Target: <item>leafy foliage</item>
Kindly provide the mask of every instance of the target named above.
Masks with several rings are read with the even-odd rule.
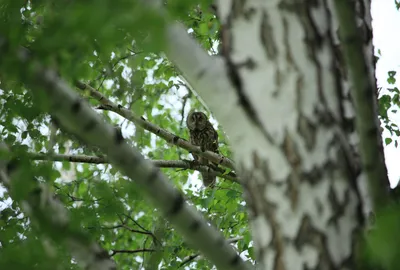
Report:
[[[381,95],[378,100],[379,108],[379,112],[380,118],[382,123],[386,129],[390,133],[391,137],[385,138],[385,144],[388,145],[394,141],[395,147],[398,147],[398,137],[400,136],[400,132],[399,128],[397,124],[390,120],[389,113],[395,114],[398,110],[400,103],[400,90],[396,87],[386,89],[387,93]],[[395,71],[388,71],[388,77],[387,82],[391,85],[396,85]]]
[[[76,81],[84,81],[121,106],[129,108],[136,114],[159,126],[184,138],[188,138],[184,120],[190,109],[206,110],[179,77],[179,73],[173,65],[160,54],[151,53],[163,49],[163,20],[149,9],[143,8],[140,1],[66,1],[41,0],[37,1],[3,1],[0,5],[0,32],[7,40],[11,48],[26,47],[36,59],[57,71],[61,77],[73,86]],[[204,269],[213,267],[201,257],[195,261],[184,259],[196,254],[144,198],[135,184],[110,165],[29,160],[28,153],[45,153],[101,155],[97,149],[83,144],[72,135],[59,130],[55,132],[50,117],[42,112],[40,106],[46,106],[43,101],[35,100],[24,80],[28,75],[20,71],[14,54],[0,59],[0,138],[10,146],[14,155],[28,160],[23,167],[38,179],[51,187],[57,197],[70,211],[72,220],[113,255],[119,269],[138,269],[142,266],[161,265],[163,269],[177,268],[183,263],[193,269]],[[29,218],[22,213],[19,205],[10,199],[8,192],[1,188],[0,205],[0,268],[43,269],[79,269],[63,245],[47,239],[43,230],[34,226]],[[240,186],[231,182],[220,179],[216,190],[206,190],[199,187],[198,172],[164,168],[163,173],[184,192],[187,199],[200,210],[209,221],[223,231],[226,238],[241,237],[236,244],[240,251],[253,258],[250,234]],[[215,54],[218,37],[219,23],[210,10],[210,1],[202,1],[198,6],[186,1],[167,1],[166,5],[173,19],[182,21],[204,48]],[[122,129],[123,136],[139,149],[145,157],[152,159],[175,160],[192,158],[188,152],[167,143],[162,139],[107,110],[97,110],[106,120]],[[223,133],[219,127],[221,154],[231,155]],[[76,90],[94,107],[100,104],[81,91]],[[25,183],[19,183],[18,194],[24,196]],[[161,247],[161,256],[154,252]]]
[[[6,39],[10,48],[26,47],[41,63],[56,70],[72,87],[76,81],[84,81],[116,103],[153,123],[183,138],[188,138],[185,122],[185,117],[191,109],[207,111],[180,78],[178,70],[161,54],[154,53],[163,50],[163,29],[165,22],[152,10],[143,7],[143,2],[127,0],[82,1],[54,0],[14,1],[0,1],[0,32]],[[143,197],[136,185],[111,165],[96,165],[85,163],[34,161],[28,159],[28,153],[45,153],[101,155],[97,149],[83,144],[73,136],[62,131],[53,132],[51,117],[42,113],[40,106],[47,105],[32,96],[28,85],[24,85],[24,78],[32,74],[22,74],[13,54],[0,59],[0,136],[11,148],[13,153],[20,158],[26,158],[25,170],[50,186],[57,197],[70,211],[72,220],[112,255],[120,269],[138,269],[142,266],[151,268],[174,269],[183,265],[193,269],[211,269],[210,263],[197,255]],[[64,246],[46,239],[46,232],[32,224],[31,220],[23,214],[18,203],[10,199],[10,194],[1,187],[0,192],[0,269],[79,269]],[[163,168],[162,170],[209,221],[223,232],[226,238],[241,237],[235,244],[239,251],[254,260],[254,255],[245,207],[240,186],[234,183],[220,179],[216,190],[199,188],[198,173],[186,170]],[[211,54],[219,54],[220,25],[211,8],[211,0],[189,1],[170,0],[164,2],[171,20],[179,20],[189,29],[189,33]],[[106,120],[122,129],[123,136],[139,149],[146,158],[168,160],[190,159],[190,153],[167,143],[162,139],[107,110],[97,110]],[[384,138],[387,145],[393,143],[398,146],[399,127],[389,119],[388,112],[396,113],[399,105],[399,89],[394,87],[379,97],[379,107],[380,119],[392,137]],[[369,240],[378,260],[389,268],[397,254],[397,244],[385,245],[391,236],[374,233]],[[391,212],[380,220],[380,232],[388,232],[396,229]],[[215,120],[211,119],[219,133],[221,154],[231,157],[225,136]],[[28,187],[27,183],[15,183],[17,196],[23,197]],[[98,102],[82,91],[77,90],[95,109]],[[394,85],[396,72],[390,71],[388,75],[388,83]]]

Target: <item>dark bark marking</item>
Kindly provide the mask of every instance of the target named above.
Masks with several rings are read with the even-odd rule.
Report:
[[[241,68],[243,67],[248,69],[251,70],[255,69],[257,66],[256,62],[252,59],[251,58],[247,58],[244,62],[240,63],[238,63],[236,64],[236,68]]]
[[[245,7],[246,0],[235,0],[237,1],[232,1],[231,11],[230,14],[234,17],[232,18],[237,18],[242,15],[244,15]]]
[[[195,232],[201,227],[201,223],[197,220],[194,220],[190,225],[189,229],[193,232]]]
[[[201,69],[196,76],[199,81],[204,75],[205,75],[206,71],[205,69]]]
[[[255,110],[252,106],[250,102],[243,89],[242,82],[234,64],[231,61],[230,57],[225,57],[227,70],[228,72],[228,77],[231,81],[238,96],[239,106],[241,106],[251,122],[253,122],[261,131],[268,141],[273,142],[272,137],[268,133],[263,127],[262,123]]]
[[[263,11],[262,15],[262,19],[260,27],[260,39],[267,57],[268,57],[269,60],[275,60],[278,54],[278,50],[273,37],[273,28],[270,22],[269,21],[269,17],[267,13],[268,12]]]
[[[6,167],[6,173],[9,175],[13,173],[19,166],[20,164],[20,160],[16,158],[11,159],[7,164]]]
[[[231,260],[229,264],[234,267],[235,266],[241,261],[241,259],[239,255],[237,253],[234,258]]]
[[[295,68],[295,70],[298,70],[298,68],[295,63],[293,57],[291,50],[291,45],[289,41],[289,37],[290,35],[289,30],[289,26],[287,20],[283,16],[282,21],[284,33],[284,48],[286,49],[285,53],[287,61],[287,63],[291,66]],[[295,46],[297,45],[292,44]]]
[[[171,210],[167,213],[172,216],[178,213],[182,210],[183,207],[185,202],[183,196],[179,193],[177,193],[177,194],[173,201]]]
[[[115,128],[115,143],[118,145],[122,144],[122,143],[124,140],[121,130],[119,128]]]
[[[97,123],[96,121],[91,119],[83,128],[84,133],[85,132],[89,132],[91,131],[96,127]]]
[[[74,113],[78,113],[81,108],[82,104],[81,105],[81,101],[82,100],[78,99],[76,100],[75,100],[71,107],[71,111]]]
[[[296,172],[292,172],[289,176],[287,180],[287,191],[285,192],[290,201],[291,205],[291,209],[294,211],[296,209],[299,198],[299,192],[298,188],[300,183],[299,182],[299,177],[295,174],[298,174]]]
[[[298,152],[297,146],[295,142],[290,136],[287,132],[286,132],[282,147],[282,149],[289,163],[291,164],[292,168],[298,168],[301,164],[301,158],[299,153]]]
[[[307,172],[303,172],[302,175],[302,180],[307,181],[312,186],[313,186],[320,182],[322,178],[323,172],[325,171],[325,166],[323,166],[324,168],[318,168],[314,167],[314,168]]]
[[[300,114],[297,126],[297,129],[304,141],[306,146],[306,149],[311,152],[315,147],[316,143],[316,136],[317,128],[315,124],[314,124],[307,118],[301,114]]]
[[[111,258],[110,257],[107,251],[103,250],[100,251],[95,253],[95,258],[98,260],[107,259]]]

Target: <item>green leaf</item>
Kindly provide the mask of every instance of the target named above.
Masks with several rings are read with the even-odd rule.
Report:
[[[385,138],[385,144],[388,145],[392,142],[392,139],[390,138]]]

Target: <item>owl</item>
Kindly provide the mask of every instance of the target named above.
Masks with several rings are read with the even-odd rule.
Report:
[[[218,135],[212,125],[208,120],[207,116],[201,112],[190,112],[186,120],[186,123],[189,130],[191,144],[198,146],[200,146],[203,151],[208,150],[213,152],[218,153]],[[206,172],[202,172],[203,184],[206,186],[210,186],[215,184],[216,177],[211,174]],[[194,154],[192,154],[194,158],[198,162],[203,165],[217,165],[211,162],[204,158]]]

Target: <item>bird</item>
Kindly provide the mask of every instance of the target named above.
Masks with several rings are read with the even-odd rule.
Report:
[[[218,134],[212,125],[208,120],[207,116],[202,112],[191,111],[188,115],[186,120],[186,124],[189,131],[190,139],[190,143],[197,146],[201,147],[202,151],[208,150],[213,152],[218,153]],[[201,172],[202,177],[204,186],[209,187],[215,186],[216,176],[208,172]],[[194,160],[199,162],[202,165],[211,166],[216,166],[218,165],[202,157],[192,153]]]

